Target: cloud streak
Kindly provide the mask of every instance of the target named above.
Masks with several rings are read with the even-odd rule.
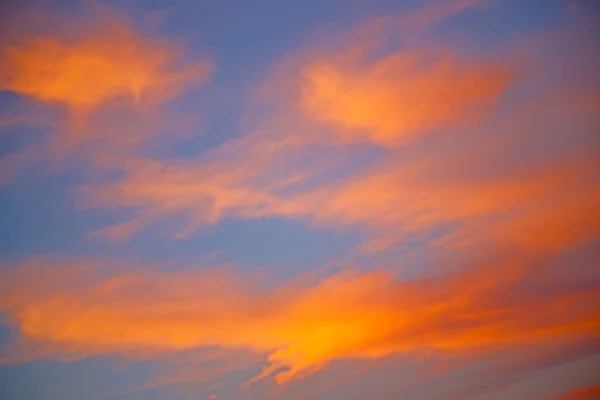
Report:
[[[50,345],[55,351],[81,356],[110,353],[128,354],[185,350],[207,346],[248,349],[268,355],[269,365],[263,374],[274,374],[279,384],[319,369],[332,360],[350,358],[377,358],[400,352],[422,351],[431,348],[454,350],[524,346],[593,336],[599,328],[595,307],[600,295],[597,279],[586,273],[578,278],[569,277],[561,267],[541,275],[532,268],[531,260],[504,256],[439,276],[399,281],[387,272],[360,272],[345,270],[318,281],[292,281],[276,287],[257,280],[248,280],[234,271],[214,270],[146,270],[135,269],[103,271],[104,267],[86,268],[86,261],[65,262],[64,266],[54,261],[51,269],[52,279],[42,278],[50,272],[44,260],[34,261],[4,273],[0,306],[18,328],[24,340]]]
[[[563,400],[575,400],[592,399],[600,394],[600,385],[589,387],[587,388],[575,389],[566,395],[558,398],[558,399]]]

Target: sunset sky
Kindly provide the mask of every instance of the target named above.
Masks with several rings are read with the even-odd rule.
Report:
[[[600,7],[597,0],[151,0],[12,0],[0,4],[0,398],[4,400],[269,400],[567,400],[600,398]]]

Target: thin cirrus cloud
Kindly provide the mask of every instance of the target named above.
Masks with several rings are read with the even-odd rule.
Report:
[[[225,216],[256,218],[267,216],[281,216],[306,219],[317,224],[334,227],[357,227],[377,235],[396,236],[396,240],[402,235],[430,229],[441,224],[462,223],[462,235],[482,233],[493,226],[510,238],[511,230],[520,231],[526,228],[531,231],[545,225],[554,228],[545,237],[560,242],[563,233],[572,238],[594,234],[598,215],[593,211],[600,195],[595,184],[594,151],[577,154],[557,164],[532,165],[526,174],[507,171],[484,181],[465,175],[465,169],[481,169],[479,154],[461,152],[462,165],[458,168],[447,159],[434,156],[422,157],[414,162],[383,163],[361,175],[305,193],[279,197],[269,186],[251,186],[255,171],[250,168],[232,169],[224,165],[186,165],[140,164],[131,170],[125,179],[100,188],[88,187],[83,191],[88,205],[114,205],[139,207],[142,216],[138,219],[109,229],[113,238],[123,237],[167,214],[187,214],[190,218],[189,230],[204,224],[213,224]],[[541,244],[542,235],[530,243]]]

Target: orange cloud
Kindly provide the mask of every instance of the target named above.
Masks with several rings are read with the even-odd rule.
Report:
[[[268,354],[269,365],[260,376],[274,373],[277,381],[283,383],[321,368],[331,360],[347,358],[376,358],[399,352],[409,352],[435,348],[454,350],[532,345],[594,335],[600,327],[593,305],[600,299],[598,287],[589,287],[582,278],[531,275],[528,260],[513,257],[453,273],[399,282],[386,272],[357,273],[350,271],[341,272],[316,283],[290,282],[278,289],[224,270],[121,270],[98,275],[98,271],[73,263],[62,268],[52,265],[52,279],[43,278],[46,266],[42,260],[3,273],[0,306],[11,322],[18,327],[24,340],[51,345],[55,349],[80,356],[118,352],[128,354],[185,350],[207,346],[222,346],[226,348],[244,348]],[[544,291],[537,292],[540,281],[544,282]]]
[[[391,244],[409,235],[449,224],[460,224],[452,233],[444,235],[443,239],[468,246],[487,237],[493,241],[546,249],[562,244],[567,246],[587,240],[600,233],[600,215],[596,210],[600,197],[600,191],[595,183],[594,151],[573,154],[568,160],[554,160],[549,164],[528,167],[528,171],[506,171],[494,177],[472,178],[455,168],[447,159],[436,156],[412,162],[383,164],[359,177],[310,194],[301,203],[314,206],[311,211],[316,221],[335,226],[357,226],[375,232],[375,246],[377,241],[377,233],[390,239]],[[453,153],[474,171],[485,167],[479,164],[479,154]]]
[[[327,129],[303,113],[294,113],[298,98],[292,101],[293,110],[282,113],[284,120],[277,118],[191,162],[181,163],[165,163],[147,160],[136,163],[128,163],[124,180],[109,183],[103,187],[88,187],[83,190],[86,205],[101,206],[131,206],[141,208],[143,221],[156,220],[164,213],[184,213],[192,217],[186,232],[204,224],[212,224],[226,216],[253,218],[268,216],[311,217],[316,220],[342,221],[344,225],[353,224],[359,217],[337,218],[338,211],[332,209],[344,194],[335,191],[353,190],[335,182],[335,189],[329,190],[315,185],[321,175],[336,173],[344,175],[349,158],[360,154],[347,149],[327,139],[333,135],[343,142],[365,140],[387,145],[395,145],[414,133],[422,133],[422,128],[429,129],[419,118],[431,116],[432,128],[451,127],[473,117],[473,107],[477,108],[476,102],[496,96],[506,82],[504,72],[491,67],[490,72],[478,65],[467,66],[466,62],[451,63],[444,67],[442,62],[434,57],[435,63],[422,69],[408,61],[406,78],[415,92],[423,94],[424,101],[442,101],[438,95],[443,91],[450,92],[455,89],[443,86],[460,84],[462,78],[479,91],[488,88],[476,79],[481,75],[498,77],[496,88],[479,98],[481,91],[473,97],[464,90],[458,91],[466,100],[443,101],[444,105],[430,107],[423,104],[415,108],[415,119],[407,130],[399,126],[397,97],[385,95],[387,105],[357,105],[360,112],[348,111],[349,118],[361,118],[361,111],[369,113],[367,122],[350,122],[350,131],[337,125]],[[397,54],[379,62],[378,66],[347,74],[360,82],[377,81],[374,86],[367,84],[362,90],[380,96],[375,86],[387,89],[389,94],[398,92],[394,87],[398,75],[396,67],[405,56]],[[106,231],[112,237],[126,237],[125,233],[134,232],[140,221],[133,221]],[[374,213],[393,204],[399,191],[388,192],[389,203],[380,203],[375,207],[358,204],[359,212]],[[307,87],[299,87],[300,101],[317,104],[322,100],[307,100]],[[317,84],[312,94],[321,98],[321,86]],[[324,108],[310,105],[311,112],[322,113]],[[340,82],[340,88],[350,87],[352,82]],[[362,197],[347,193],[359,204]],[[394,177],[381,185],[396,184]],[[351,99],[349,95],[343,94],[335,99]],[[311,157],[312,152],[325,155],[319,158]],[[340,109],[335,104],[332,109],[336,116]],[[405,122],[414,117],[406,114]],[[304,69],[312,71],[313,63]],[[419,99],[410,99],[413,106]],[[365,218],[380,218],[377,214]],[[355,176],[348,179],[361,180]],[[320,196],[328,198],[325,203]],[[362,183],[369,185],[366,178]],[[357,94],[357,99],[365,96]]]
[[[293,168],[290,175],[285,174],[289,159],[288,149],[274,157],[267,157],[260,146],[233,153],[234,158],[219,151],[217,161],[206,158],[194,163],[170,163],[150,162],[130,163],[128,172],[123,178],[100,187],[86,187],[83,191],[85,205],[138,207],[140,218],[111,228],[105,232],[116,239],[124,238],[168,215],[180,214],[188,216],[183,235],[201,225],[212,224],[225,217],[249,218],[274,217],[302,218],[321,226],[359,229],[372,239],[364,247],[381,251],[410,235],[423,233],[440,226],[456,224],[456,228],[436,241],[424,245],[465,246],[486,240],[544,249],[562,245],[567,246],[593,238],[598,232],[599,215],[595,210],[600,197],[600,192],[595,182],[594,151],[584,151],[541,162],[525,162],[525,169],[502,166],[492,175],[486,177],[487,160],[499,160],[505,149],[494,150],[456,146],[452,156],[441,156],[433,150],[402,161],[385,160],[362,172],[316,186],[310,184],[316,173],[327,170],[329,162],[337,163],[336,156],[319,165]],[[283,174],[272,172],[275,164]],[[483,176],[472,175],[470,171],[478,171]],[[504,156],[504,160],[524,161]],[[454,157],[460,158],[461,164],[454,162]],[[292,190],[299,183],[301,188]]]
[[[86,206],[110,206],[114,205],[139,207],[141,216],[137,219],[109,228],[103,231],[110,238],[116,240],[126,238],[140,229],[154,223],[166,213],[176,214],[181,213],[189,216],[187,224],[179,234],[183,236],[202,225],[214,224],[223,218],[230,215],[243,218],[257,218],[272,215],[279,209],[281,214],[288,214],[293,211],[290,206],[282,205],[276,196],[241,183],[252,174],[251,168],[246,168],[241,165],[237,168],[224,168],[218,164],[166,165],[162,163],[145,161],[127,166],[127,176],[125,180],[108,184],[100,190],[90,185],[82,189],[83,201]]]
[[[456,56],[415,51],[399,51],[377,61],[348,66],[348,60],[340,61],[316,60],[303,68],[304,82],[302,88],[301,106],[310,115],[318,120],[334,123],[343,129],[336,131],[345,141],[365,140],[387,146],[392,146],[403,143],[419,134],[435,130],[459,127],[478,119],[510,82],[510,74],[506,67],[459,60]]]
[[[598,336],[600,325],[594,305],[599,299],[600,292],[589,267],[580,265],[579,276],[552,266],[553,255],[599,237],[600,215],[596,209],[600,199],[595,170],[597,151],[593,146],[583,150],[584,140],[572,149],[522,153],[527,144],[524,137],[539,143],[545,133],[529,111],[539,111],[537,105],[524,109],[526,120],[511,121],[470,142],[472,131],[456,136],[450,147],[444,142],[412,147],[412,154],[394,148],[370,168],[326,183],[309,184],[327,163],[314,168],[296,164],[307,145],[301,138],[255,135],[230,142],[193,163],[142,162],[132,165],[124,179],[100,188],[85,188],[86,201],[98,205],[139,206],[150,219],[174,213],[190,214],[194,223],[213,223],[224,216],[249,217],[275,216],[302,217],[331,227],[359,227],[385,242],[379,251],[409,235],[453,223],[460,226],[436,241],[423,243],[423,247],[468,250],[478,262],[461,259],[459,272],[441,272],[438,277],[399,281],[386,272],[343,272],[311,285],[293,283],[280,290],[260,290],[232,276],[220,283],[197,272],[133,275],[123,287],[123,293],[139,293],[137,286],[153,288],[152,295],[129,303],[118,289],[102,297],[119,299],[90,313],[64,308],[60,304],[99,304],[99,298],[86,300],[95,290],[86,289],[82,300],[74,295],[58,302],[59,308],[45,309],[47,301],[21,308],[40,311],[35,315],[57,315],[60,308],[68,321],[74,319],[82,334],[63,338],[50,323],[29,324],[29,315],[10,312],[17,326],[32,326],[30,336],[36,340],[47,341],[56,336],[68,346],[78,341],[80,348],[113,351],[136,346],[179,349],[210,345],[248,348],[268,354],[269,363],[256,380],[273,374],[280,384],[320,369],[331,360],[350,358],[377,358],[396,353],[434,348],[454,350],[518,348]],[[93,323],[105,317],[129,327],[129,318],[135,321],[129,337],[96,339]],[[555,118],[572,120],[573,110],[579,118],[581,110],[560,106],[566,99],[557,97]],[[296,172],[282,180],[275,165]],[[335,147],[327,160],[335,163],[343,150]],[[179,294],[170,294],[168,287],[183,285]],[[519,126],[523,129],[508,129],[506,135],[498,137],[495,132]],[[289,189],[299,182],[306,185],[298,190]],[[136,223],[123,225],[125,232]],[[193,293],[186,290],[187,284],[195,288]]]
[[[564,396],[559,397],[557,400],[583,400],[587,399],[590,400],[598,398],[600,395],[600,385],[590,387],[586,388],[576,389]]]
[[[214,224],[226,217],[257,218],[273,216],[292,216],[306,214],[307,210],[302,204],[284,200],[281,193],[335,167],[340,158],[320,159],[309,165],[301,165],[307,156],[300,142],[293,139],[250,135],[227,143],[191,161],[177,162],[167,162],[138,158],[129,160],[125,165],[123,179],[106,183],[102,186],[91,185],[80,188],[81,202],[84,207],[116,207],[127,206],[139,208],[139,218],[105,229],[101,232],[116,240],[125,238],[171,214],[182,214],[188,217],[179,235],[184,236],[201,226]]]
[[[267,134],[258,129],[190,162],[176,163],[127,158],[123,177],[103,185],[90,185],[82,189],[85,205],[138,208],[140,218],[106,230],[111,237],[121,239],[165,216],[182,213],[190,218],[187,230],[225,218],[295,217],[336,228],[359,227],[372,242],[366,244],[380,252],[407,236],[455,223],[459,228],[422,247],[468,248],[477,261],[461,258],[457,270],[441,268],[436,276],[399,281],[392,273],[344,271],[312,283],[292,281],[280,288],[250,279],[239,271],[138,269],[125,265],[107,272],[102,265],[54,264],[49,268],[42,260],[0,273],[0,309],[26,340],[66,354],[81,356],[111,353],[132,355],[185,350],[208,346],[249,349],[267,355],[269,362],[257,379],[272,375],[281,384],[323,368],[329,361],[348,358],[373,359],[396,353],[435,349],[456,350],[518,348],[597,336],[600,326],[595,305],[600,299],[597,279],[585,265],[574,274],[551,264],[556,253],[598,237],[600,192],[596,184],[595,151],[577,149],[550,151],[537,159],[523,138],[546,144],[549,140],[526,129],[494,129],[480,121],[481,135],[468,130],[446,142],[411,143],[410,153],[398,145],[423,132],[460,127],[483,116],[481,105],[498,97],[510,79],[506,69],[440,54],[397,52],[373,62],[360,58],[346,64],[333,55],[306,62],[292,93],[291,107],[281,120],[267,122]],[[67,53],[77,47],[82,60],[59,62],[56,71],[65,71],[65,86],[57,89],[45,82],[28,86],[28,77],[16,91],[78,110],[95,107],[118,98],[161,97],[189,77],[183,72],[163,73],[171,53],[163,47],[126,46],[118,52],[103,45],[104,36],[93,31],[81,41],[82,49],[67,42],[37,38],[6,53],[18,61],[27,48]],[[370,142],[383,146],[384,155],[367,169],[343,172],[331,180],[319,179],[353,152],[339,143]],[[109,76],[102,86],[82,82],[75,72],[82,64]],[[148,63],[133,63],[122,77],[111,77],[108,58],[122,60],[139,56]],[[565,98],[559,97],[551,120],[569,119]],[[334,145],[317,137],[320,133],[342,139]],[[80,84],[87,89],[78,94],[70,90]],[[96,50],[112,55],[105,58],[93,56]],[[308,151],[321,152],[312,159]],[[539,119],[524,124],[538,125]]]
[[[43,125],[51,130],[49,135],[38,138],[19,154],[13,154],[1,179],[10,180],[23,166],[50,161],[51,166],[78,158],[94,169],[120,169],[134,150],[142,143],[165,132],[173,135],[188,131],[196,115],[168,109],[165,102],[205,81],[215,67],[209,60],[188,61],[179,43],[151,35],[129,19],[102,6],[97,5],[80,13],[28,12],[15,18],[13,25],[21,24],[25,27],[13,28],[0,45],[0,90],[7,90],[39,101],[37,108],[30,104],[12,111],[5,123],[24,125]],[[38,106],[56,105],[67,111],[66,116],[56,112],[55,108]],[[45,117],[49,113],[53,118]]]
[[[460,47],[441,47],[415,37],[425,34],[434,24],[451,15],[485,3],[475,0],[432,2],[404,15],[371,19],[337,37],[321,38],[284,59],[273,68],[269,77],[258,90],[255,97],[262,115],[265,109],[271,108],[271,121],[260,121],[262,130],[280,130],[282,135],[302,137],[305,141],[343,145],[359,143],[371,143],[390,148],[412,141],[423,134],[469,126],[485,117],[507,89],[514,83],[518,69],[514,59],[506,56],[495,60],[484,60],[471,57]]]
[[[124,178],[103,185],[84,188],[84,204],[105,207],[138,207],[141,219],[106,231],[119,238],[169,215],[184,214],[190,222],[183,233],[227,217],[250,218],[273,217],[300,218],[328,228],[359,229],[368,239],[362,250],[379,253],[408,237],[451,225],[451,232],[427,246],[469,246],[473,238],[505,241],[521,246],[548,248],[585,241],[598,233],[596,205],[599,194],[596,176],[598,153],[593,135],[598,113],[597,91],[584,74],[575,74],[573,65],[586,65],[587,52],[574,56],[569,65],[559,67],[572,74],[573,79],[547,86],[547,80],[558,71],[548,69],[544,57],[533,53],[529,68],[540,72],[515,83],[515,89],[527,79],[531,84],[522,98],[502,103],[502,112],[486,116],[472,111],[487,101],[492,101],[508,84],[511,69],[491,63],[474,62],[443,52],[398,52],[374,61],[350,46],[339,51],[328,50],[288,60],[278,72],[284,71],[266,84],[259,97],[278,114],[251,118],[253,129],[194,160],[180,163],[153,161],[128,164]],[[389,107],[370,101],[345,115],[338,106],[354,96],[350,93],[329,98],[328,80],[319,81],[321,72],[335,76],[334,87],[352,92],[355,82],[364,93],[355,99],[385,98]],[[439,94],[461,82],[474,82],[483,76],[487,77],[471,90],[459,90],[457,96],[465,96],[431,108],[420,102],[440,99]],[[444,135],[436,135],[396,146],[406,138],[399,124],[412,120],[417,133],[423,128],[446,131]],[[405,121],[394,104],[404,94],[394,84],[403,81],[415,96],[401,100],[409,106],[418,105]],[[361,158],[373,151],[372,146],[348,142],[357,140],[384,144],[374,161],[362,163]],[[468,128],[451,129],[473,118],[478,121]],[[568,46],[574,35],[569,33],[561,46]],[[328,114],[329,124],[314,121]],[[362,111],[370,115],[362,127],[362,118]],[[316,81],[306,81],[313,72]],[[304,66],[304,75],[296,72]],[[536,42],[531,47],[545,47]],[[497,82],[487,87],[484,82]]]
[[[136,31],[128,20],[117,16],[104,8],[95,10],[99,16],[85,27],[70,32],[53,30],[47,33],[17,35],[0,50],[0,89],[8,90],[46,102],[61,104],[78,113],[86,113],[109,101],[124,98],[137,103],[148,104],[168,98],[179,92],[186,85],[202,82],[213,68],[209,61],[196,62],[178,67],[173,65],[179,56],[177,48],[170,42],[153,38]],[[64,15],[56,15],[49,18],[56,24],[67,26],[75,21]]]

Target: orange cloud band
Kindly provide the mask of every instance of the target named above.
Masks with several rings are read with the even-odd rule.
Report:
[[[448,275],[400,282],[384,272],[357,273],[349,271],[339,273],[312,285],[292,282],[278,288],[267,289],[229,272],[188,270],[143,272],[136,270],[121,272],[98,278],[83,265],[52,266],[52,275],[43,262],[33,262],[3,275],[0,307],[22,334],[22,339],[78,356],[117,352],[175,351],[208,346],[249,349],[269,354],[270,367],[265,368],[263,376],[274,372],[279,383],[321,368],[331,360],[346,358],[376,358],[395,353],[436,348],[461,350],[482,347],[525,346],[598,334],[600,325],[594,305],[600,301],[600,288],[564,275],[559,271],[533,276],[527,260],[510,258]],[[545,290],[538,290],[542,281]]]
[[[600,385],[585,388],[575,389],[569,393],[563,396],[561,396],[556,400],[590,400],[597,399],[600,395]]]

